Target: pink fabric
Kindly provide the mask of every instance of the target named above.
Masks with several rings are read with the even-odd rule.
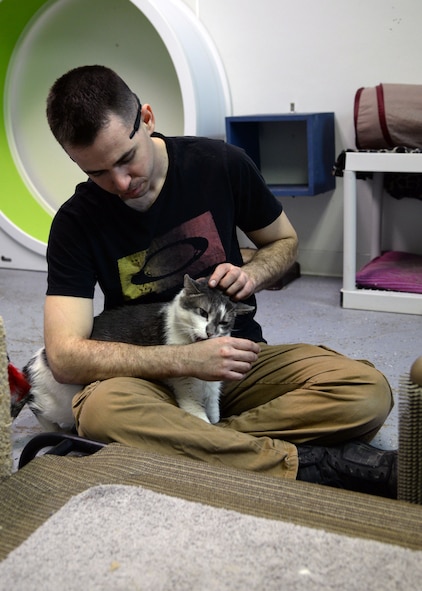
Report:
[[[422,255],[418,255],[404,252],[387,251],[364,266],[356,275],[356,282],[359,287],[415,293],[422,293]]]

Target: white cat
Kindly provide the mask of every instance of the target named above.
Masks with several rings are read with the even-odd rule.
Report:
[[[91,338],[96,340],[122,342],[145,346],[158,345],[182,345],[230,334],[237,315],[250,313],[254,308],[246,304],[233,302],[219,290],[209,288],[206,279],[194,280],[185,275],[183,288],[170,303],[162,304],[150,304],[128,305],[112,310],[105,311],[95,318]],[[22,370],[31,387],[27,403],[45,430],[70,430],[74,424],[71,406],[72,397],[81,389],[82,385],[60,384],[54,378],[48,365],[45,349],[41,347]],[[219,403],[221,387],[221,382],[208,382],[192,377],[182,377],[163,380],[171,389],[180,408],[210,423],[218,423],[220,416]]]

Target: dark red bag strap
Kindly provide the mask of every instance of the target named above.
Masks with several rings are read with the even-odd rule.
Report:
[[[365,87],[361,87],[356,91],[354,103],[354,115],[355,137],[355,144],[358,149],[361,149],[358,136],[358,118],[359,110],[361,95]]]
[[[393,148],[394,144],[390,135],[388,128],[386,119],[385,106],[383,86],[384,85],[380,84],[376,87],[378,110],[379,120],[384,139],[389,147]]]

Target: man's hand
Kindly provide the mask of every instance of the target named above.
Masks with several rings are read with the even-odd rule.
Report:
[[[232,299],[235,301],[243,300],[254,294],[255,286],[251,278],[243,268],[227,263],[222,264],[218,265],[210,277],[208,283],[210,287],[220,289]]]
[[[211,338],[185,347],[189,354],[186,364],[189,368],[186,373],[207,381],[217,381],[221,380],[226,381],[241,380],[248,372],[251,368],[252,364],[256,361],[260,348],[258,344],[246,339],[228,337]]]
[[[209,287],[218,288],[236,301],[245,299],[257,292],[270,286],[280,279],[296,259],[298,241],[296,233],[284,212],[272,223],[262,229],[247,233],[249,238],[257,248],[253,258],[241,267],[228,263],[219,264],[209,278]]]

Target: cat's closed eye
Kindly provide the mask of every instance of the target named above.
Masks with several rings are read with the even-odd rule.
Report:
[[[197,313],[202,317],[205,319],[208,319],[209,314],[208,313],[205,309],[201,308],[197,308]]]

